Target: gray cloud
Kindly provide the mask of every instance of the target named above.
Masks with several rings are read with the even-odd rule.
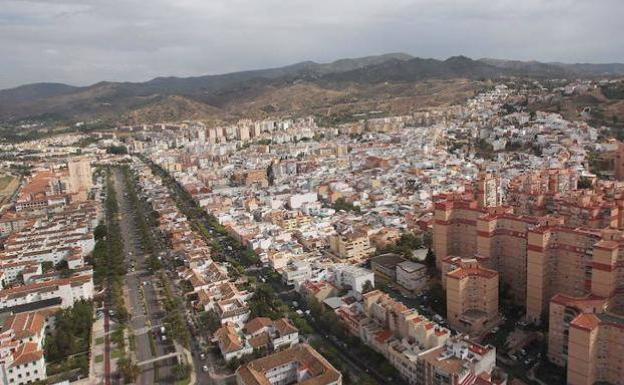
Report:
[[[442,58],[459,54],[475,57],[491,57],[527,60],[578,62],[624,62],[624,40],[620,39],[624,0],[391,0],[289,0],[0,0],[0,89],[40,81],[55,81],[83,85],[103,80],[142,81],[158,76],[188,76],[284,65],[303,60],[329,61],[339,58],[402,51],[416,56]]]

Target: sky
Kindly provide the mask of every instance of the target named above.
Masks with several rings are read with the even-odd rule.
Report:
[[[347,57],[355,57],[401,51],[419,57],[445,58],[461,54],[474,58],[485,57],[507,59],[572,62],[624,62],[624,0],[198,0],[0,0],[0,89],[36,82],[60,82],[75,85],[87,85],[102,81],[143,81],[160,76],[193,76],[281,66],[307,60],[326,62]]]

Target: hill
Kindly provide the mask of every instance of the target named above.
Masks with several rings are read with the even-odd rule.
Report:
[[[303,62],[283,67],[185,78],[173,77],[160,77],[144,82],[101,82],[85,87],[76,87],[55,83],[38,83],[0,91],[0,121],[14,123],[26,119],[44,119],[67,122],[97,118],[125,122],[195,119],[232,119],[249,114],[265,116],[275,113],[317,113],[330,110],[361,111],[381,105],[391,107],[388,101],[403,98],[422,101],[415,107],[428,105],[428,99],[436,99],[435,95],[429,95],[419,84],[429,82],[443,88],[453,83],[461,84],[458,89],[466,91],[466,82],[513,76],[521,77],[554,78],[624,74],[624,64],[568,64],[512,61],[489,59],[473,60],[462,55],[443,60],[417,58],[400,52],[383,55],[339,60],[329,63]],[[450,93],[443,90],[442,94],[454,100]],[[422,96],[415,92],[426,92]]]

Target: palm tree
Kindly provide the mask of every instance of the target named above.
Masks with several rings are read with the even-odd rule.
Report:
[[[117,363],[120,371],[124,379],[124,383],[135,383],[140,373],[139,366],[133,363],[131,359],[126,357],[121,357]]]

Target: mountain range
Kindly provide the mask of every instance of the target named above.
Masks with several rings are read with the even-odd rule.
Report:
[[[488,59],[474,60],[460,55],[443,60],[417,58],[403,53],[392,53],[383,55],[339,60],[329,63],[303,62],[283,67],[195,77],[160,77],[144,82],[100,82],[89,86],[79,87],[56,83],[36,83],[0,91],[0,122],[18,122],[30,119],[61,121],[67,122],[100,118],[118,122],[161,121],[187,119],[231,119],[248,115],[255,116],[306,112],[310,113],[352,107],[356,110],[375,107],[392,98],[419,100],[418,90],[424,82],[434,88],[444,84],[468,91],[467,82],[505,77],[558,78],[624,76],[624,64],[574,64]]]

